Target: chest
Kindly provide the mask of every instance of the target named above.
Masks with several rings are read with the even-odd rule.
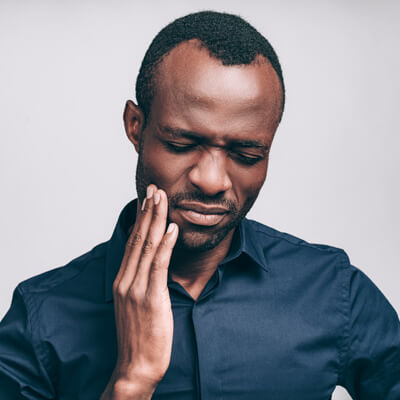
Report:
[[[173,299],[174,333],[170,366],[152,397],[156,400],[190,400],[194,399],[211,400],[293,399],[298,398],[321,400],[330,398],[337,381],[339,337],[338,321],[332,317],[335,311],[329,298],[311,308],[314,299],[289,296],[276,290],[271,286],[262,285],[247,289],[231,287],[226,290],[210,291],[209,296],[202,301],[193,302],[178,296]],[[111,304],[100,307],[87,307],[86,316],[79,315],[80,325],[74,327],[73,322],[66,328],[50,331],[53,364],[57,366],[54,377],[61,400],[71,399],[78,400],[98,398],[106,386],[116,361],[116,341],[113,308]]]
[[[260,305],[256,307],[238,298],[235,303],[215,302],[206,306],[197,305],[191,308],[180,305],[176,306],[174,312],[175,328],[172,356],[169,369],[157,388],[154,398],[158,400],[175,399],[207,399],[246,400],[267,398],[276,399],[329,399],[335,387],[338,367],[338,339],[335,333],[324,326],[314,325],[314,319],[293,310],[272,310],[273,304]]]

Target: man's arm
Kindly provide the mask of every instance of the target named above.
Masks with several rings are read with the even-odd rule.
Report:
[[[399,319],[395,311],[384,296],[365,274],[350,265],[348,292],[349,307],[348,312],[348,324],[346,330],[345,360],[339,384],[345,387],[355,400],[400,400],[400,324]]]
[[[169,365],[172,351],[173,327],[173,316],[167,283],[169,262],[178,234],[178,227],[173,223],[165,233],[168,207],[167,197],[164,191],[158,190],[154,185],[150,185],[141,211],[137,217],[136,223],[127,243],[123,260],[113,286],[115,314],[117,332],[118,352],[116,365],[111,378],[100,400],[145,400],[150,399],[157,385],[164,375]]]
[[[0,399],[27,400],[54,399],[55,395],[51,382],[37,354],[31,334],[29,314],[25,304],[23,296],[18,287],[14,293],[11,307],[0,324]]]
[[[178,234],[178,227],[173,223],[165,233],[168,203],[166,193],[152,185],[154,196],[149,196],[146,200],[127,243],[123,260],[113,286],[118,348],[117,362],[110,380],[101,398],[103,400],[144,400],[150,399],[155,389],[167,370],[171,358],[173,331],[173,316],[167,283],[169,262]],[[0,400],[48,400],[57,398],[57,394],[46,369],[40,342],[33,336],[31,328],[32,322],[29,310],[29,299],[25,299],[23,292],[19,286],[15,291],[10,309],[0,324]]]

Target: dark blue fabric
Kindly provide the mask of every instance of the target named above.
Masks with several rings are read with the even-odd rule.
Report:
[[[400,400],[400,328],[398,316],[383,295],[365,275],[350,264],[347,255],[340,249],[308,243],[250,220],[244,220],[235,234],[229,254],[212,277],[197,300],[193,300],[179,283],[168,279],[175,325],[170,367],[153,396],[157,400],[258,400],[262,399],[291,400],[297,399],[314,400],[329,399],[336,385],[345,386],[354,399],[373,400]],[[44,399],[97,400],[107,384],[116,360],[116,338],[112,297],[112,284],[122,259],[128,230],[135,218],[136,202],[130,202],[123,211],[110,241],[102,244],[67,265],[23,282],[15,289],[12,306],[0,324],[0,399]]]

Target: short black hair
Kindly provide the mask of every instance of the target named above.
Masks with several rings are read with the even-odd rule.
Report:
[[[157,66],[172,49],[182,42],[197,39],[209,50],[210,55],[222,61],[223,65],[247,65],[253,62],[258,54],[267,58],[275,71],[280,81],[282,89],[282,116],[285,100],[285,87],[280,62],[274,50],[269,41],[247,22],[239,16],[225,13],[210,11],[203,11],[184,16],[175,20],[162,29],[155,37],[149,47],[143,59],[136,83],[136,95],[138,106],[142,109],[146,122],[150,112],[155,90],[154,74]]]

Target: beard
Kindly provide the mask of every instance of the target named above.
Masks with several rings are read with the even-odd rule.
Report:
[[[221,206],[227,209],[227,221],[222,226],[214,227],[197,226],[194,228],[180,228],[178,237],[175,248],[183,251],[198,252],[203,252],[215,248],[231,231],[237,227],[253,205],[258,195],[258,191],[249,196],[241,208],[236,202],[224,198],[224,194],[220,194],[213,196],[208,196],[198,190],[187,192],[167,193],[168,201],[168,211],[167,224],[174,221],[170,217],[171,211],[179,207],[179,203],[183,201],[195,201],[205,205],[216,206]],[[139,151],[136,173],[136,189],[141,204],[146,196],[146,190],[148,185],[154,182],[144,165],[142,151]]]
[[[203,252],[214,248],[234,229],[238,226],[253,204],[255,199],[251,202],[247,203],[240,210],[235,202],[216,196],[212,197],[206,196],[201,192],[195,191],[189,192],[180,192],[170,195],[169,200],[169,210],[173,210],[179,207],[179,203],[184,200],[187,201],[193,201],[201,203],[205,205],[214,206],[222,206],[228,210],[226,216],[227,221],[222,226],[209,227],[197,226],[194,228],[181,228],[177,243],[175,247],[184,251]]]

